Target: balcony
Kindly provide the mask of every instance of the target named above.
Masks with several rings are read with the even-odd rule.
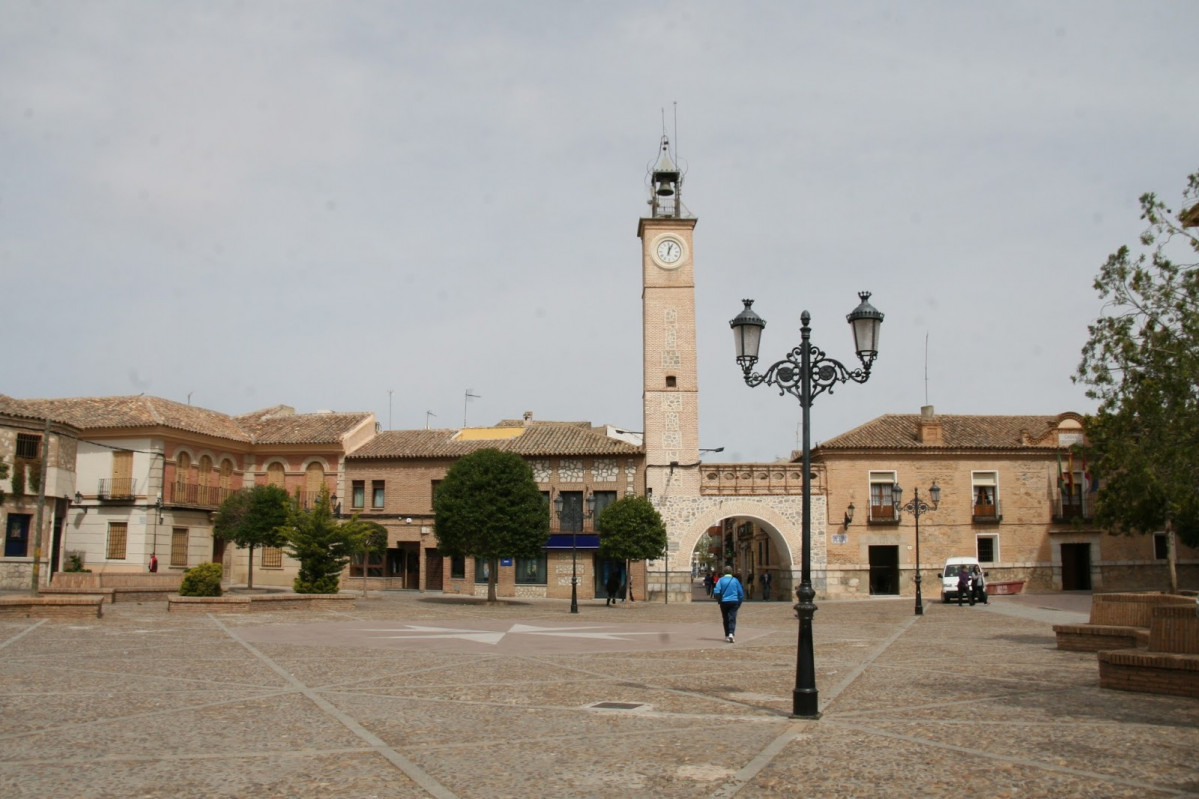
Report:
[[[136,494],[136,480],[132,478],[103,478],[98,481],[97,498],[106,501],[123,501],[135,499]]]
[[[869,511],[869,515],[867,521],[868,525],[899,525],[899,515],[896,508],[892,505],[879,505],[871,504]]]
[[[1052,521],[1056,523],[1090,521],[1094,516],[1093,501],[1089,495],[1079,492],[1063,494],[1059,493],[1054,502]]]
[[[215,509],[236,490],[227,487],[175,482],[168,485],[164,501],[168,506]]]
[[[972,520],[974,524],[997,524],[1002,521],[1002,511],[1000,503],[996,502],[994,503],[974,503],[972,513]]]

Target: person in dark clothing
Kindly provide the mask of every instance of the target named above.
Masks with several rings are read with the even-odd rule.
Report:
[[[975,598],[972,587],[971,575],[967,566],[962,566],[959,571],[957,588],[958,592],[958,605],[962,607],[963,599],[968,598],[970,606],[975,606]]]
[[[613,569],[609,573],[608,577],[605,583],[605,589],[607,596],[606,606],[611,606],[616,604],[617,598],[620,588],[621,582],[619,570]]]
[[[705,576],[703,581],[705,590],[706,596],[710,597],[712,596],[715,582],[715,576],[709,571]]]

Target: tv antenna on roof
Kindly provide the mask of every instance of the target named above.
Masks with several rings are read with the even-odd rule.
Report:
[[[430,417],[436,417],[436,414],[430,410],[426,410],[426,424],[425,429],[429,431],[429,421]]]
[[[481,395],[474,394],[472,389],[468,388],[465,392],[464,405],[464,413],[463,428],[467,427],[467,408],[469,400],[473,398],[481,398]]]

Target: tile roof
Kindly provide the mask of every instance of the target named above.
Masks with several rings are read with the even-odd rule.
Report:
[[[594,428],[588,423],[530,422],[522,435],[508,439],[486,439],[460,440],[456,429],[384,431],[378,434],[366,444],[348,455],[348,459],[388,458],[393,459],[458,458],[480,449],[491,448],[514,453],[528,457],[562,455],[615,455],[634,456],[642,454],[642,447],[608,437],[603,428]]]
[[[148,395],[17,400],[0,394],[0,408],[14,402],[26,413],[72,424],[84,431],[159,426],[244,443],[333,443],[369,417],[370,413],[324,414],[297,414],[286,405],[235,417],[218,412]]]
[[[1053,416],[1043,415],[936,415],[932,420],[941,424],[943,443],[934,446],[920,443],[917,438],[918,425],[922,418],[920,414],[892,414],[881,416],[854,429],[821,443],[814,449],[820,451],[864,449],[1026,449],[1030,447],[1058,449],[1058,442],[1054,434],[1063,418],[1082,419],[1075,414],[1068,413]]]

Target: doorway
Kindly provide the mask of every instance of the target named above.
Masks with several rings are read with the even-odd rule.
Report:
[[[443,591],[443,557],[437,549],[433,548],[425,548],[426,568],[426,575],[425,590],[430,591]]]
[[[869,594],[874,595],[899,595],[899,545],[883,545],[881,546],[869,546]]]
[[[1060,545],[1061,557],[1062,591],[1076,590],[1091,590],[1091,544],[1081,543],[1068,544],[1064,543]]]

